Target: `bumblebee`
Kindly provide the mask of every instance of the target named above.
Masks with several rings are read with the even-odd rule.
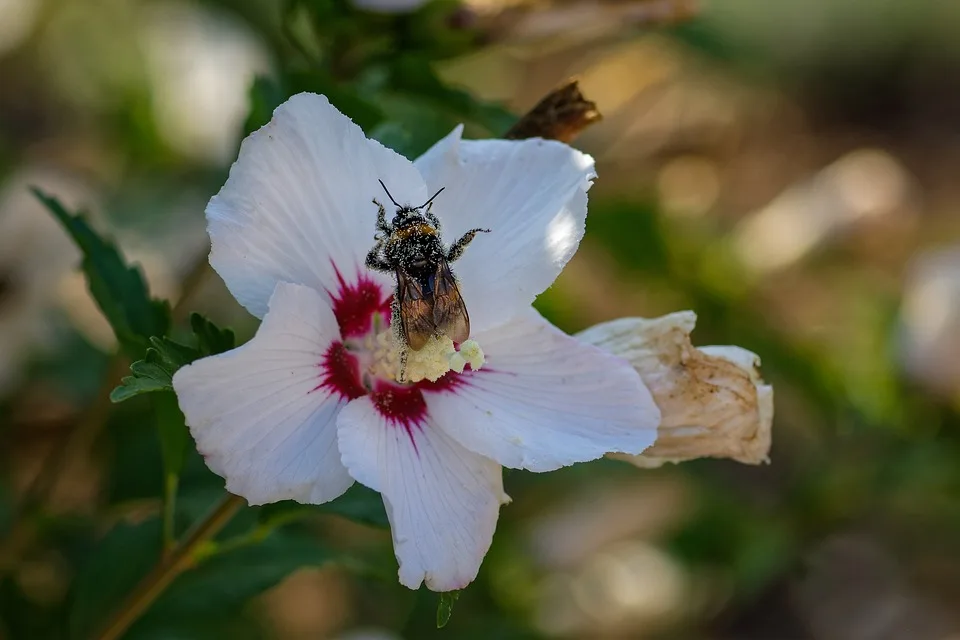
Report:
[[[456,343],[461,343],[469,339],[470,327],[469,316],[449,264],[460,258],[477,233],[489,233],[489,229],[476,228],[469,231],[446,249],[440,234],[441,224],[432,211],[432,202],[443,192],[443,187],[422,205],[415,207],[397,204],[381,179],[380,184],[396,209],[392,221],[388,223],[386,209],[376,198],[372,201],[378,208],[374,246],[367,255],[365,263],[368,268],[378,271],[396,274],[396,286],[392,310],[393,327],[399,327],[398,334],[409,349],[418,351],[433,337],[446,336]]]

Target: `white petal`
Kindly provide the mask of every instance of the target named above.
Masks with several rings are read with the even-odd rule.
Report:
[[[268,311],[255,337],[249,343],[224,354],[205,358],[177,371],[173,381],[179,402],[198,447],[210,469],[227,480],[226,488],[256,505],[290,498],[303,503],[324,503],[341,495],[353,482],[341,462],[336,442],[336,416],[348,401],[324,386],[320,365],[328,349],[339,337],[336,319],[322,295],[304,286],[280,283],[270,300]]]
[[[687,310],[654,319],[624,318],[594,326],[577,335],[578,339],[628,359],[650,389],[662,413],[656,444],[640,456],[619,456],[641,467],[657,467],[666,462],[677,462],[703,457],[730,458],[749,465],[768,461],[773,413],[773,387],[763,383],[759,371],[759,357],[746,350],[735,346],[694,348],[689,337],[695,326],[697,315]]]
[[[435,422],[470,450],[493,459],[506,467],[547,471],[578,462],[596,459],[609,452],[638,454],[654,443],[660,414],[647,388],[628,362],[581,343],[551,325],[533,309],[497,330],[476,337],[487,357],[484,369],[464,375],[464,383],[449,390],[425,394],[428,409]]]
[[[396,555],[400,565],[399,578],[403,585],[415,590],[423,582],[434,592],[461,589],[473,580],[490,545],[498,517],[500,504],[507,501],[502,486],[501,468],[492,461],[467,451],[427,419],[409,427],[386,420],[376,408],[369,395],[353,401],[342,411],[338,420],[339,444],[343,462],[356,480],[382,494],[391,525]]]
[[[303,93],[294,96],[275,111],[272,121],[245,139],[225,185],[209,203],[207,213],[212,244],[211,262],[237,300],[256,316],[262,317],[276,282],[289,282],[306,285],[319,291],[337,289],[335,266],[351,280],[355,272],[368,272],[362,263],[373,242],[377,209],[371,200],[375,198],[391,207],[377,179],[382,179],[398,202],[420,204],[426,200],[426,188],[415,167],[403,157],[366,138],[360,128],[333,107],[324,96]],[[388,284],[388,278],[370,271],[370,275]]]
[[[536,297],[552,283],[576,250],[584,231],[587,200],[586,192],[595,176],[593,159],[560,142],[537,139],[518,141],[497,140],[461,141],[462,127],[458,127],[416,161],[431,194],[442,187],[446,188],[434,202],[433,210],[442,222],[444,240],[450,244],[471,228],[490,228],[492,233],[478,235],[454,267],[470,314],[473,331],[478,332],[498,325],[526,309]]]

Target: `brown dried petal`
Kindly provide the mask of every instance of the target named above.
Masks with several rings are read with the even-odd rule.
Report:
[[[630,361],[650,390],[662,414],[656,443],[640,456],[612,455],[641,467],[657,467],[666,462],[677,462],[704,457],[730,458],[750,465],[768,461],[773,413],[773,388],[761,381],[759,374],[759,359],[755,354],[735,346],[694,347],[688,338],[696,323],[696,315],[688,310],[653,319],[625,318],[598,325],[578,334],[578,338]]]
[[[569,143],[586,128],[602,118],[594,102],[587,100],[580,90],[577,80],[569,80],[551,92],[526,114],[503,136],[507,139],[524,139],[538,137],[557,140]]]

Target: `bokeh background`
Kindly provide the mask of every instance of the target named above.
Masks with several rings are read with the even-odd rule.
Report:
[[[176,302],[179,319],[196,309],[248,339],[256,326],[206,268],[203,208],[222,183],[244,133],[264,122],[275,105],[300,89],[325,93],[369,132],[412,158],[462,120],[475,137],[495,136],[559,82],[574,74],[605,117],[575,142],[598,162],[586,238],[572,263],[536,305],[563,329],[575,331],[608,319],[694,309],[699,315],[696,344],[737,344],[757,353],[777,394],[773,449],[767,467],[707,459],[649,471],[606,460],[543,475],[508,472],[505,485],[512,496],[478,580],[463,593],[445,630],[436,630],[436,595],[397,586],[388,532],[332,515],[312,514],[290,525],[309,550],[273,537],[254,550],[241,548],[192,582],[181,580],[127,638],[597,638],[811,640],[957,640],[960,636],[960,170],[960,3],[937,0],[705,0],[699,3],[663,0],[440,0],[419,6],[395,0],[180,0],[0,0],[0,638],[83,638],[116,606],[130,582],[156,561],[160,549],[133,534],[158,516],[163,482],[159,445],[149,401],[110,406],[105,397],[127,367],[77,268],[80,253],[26,187],[36,185],[79,208],[144,269],[153,292]],[[181,480],[177,527],[186,528],[223,488],[193,453]],[[249,508],[222,533],[241,541],[259,516]]]

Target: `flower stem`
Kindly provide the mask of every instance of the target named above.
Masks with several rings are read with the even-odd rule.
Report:
[[[174,473],[165,474],[162,520],[163,552],[165,558],[174,550],[176,544],[175,527],[176,500],[179,481],[179,476]]]
[[[196,292],[201,288],[210,272],[210,268],[207,256],[210,251],[206,251],[196,260],[181,282],[180,294],[173,308],[171,313],[174,323],[185,320],[189,313],[187,304]]]
[[[105,624],[102,631],[94,637],[100,640],[115,640],[121,637],[180,574],[194,564],[196,552],[228,523],[244,503],[243,499],[228,493],[204,518],[195,524],[180,543],[143,578],[126,601]]]

